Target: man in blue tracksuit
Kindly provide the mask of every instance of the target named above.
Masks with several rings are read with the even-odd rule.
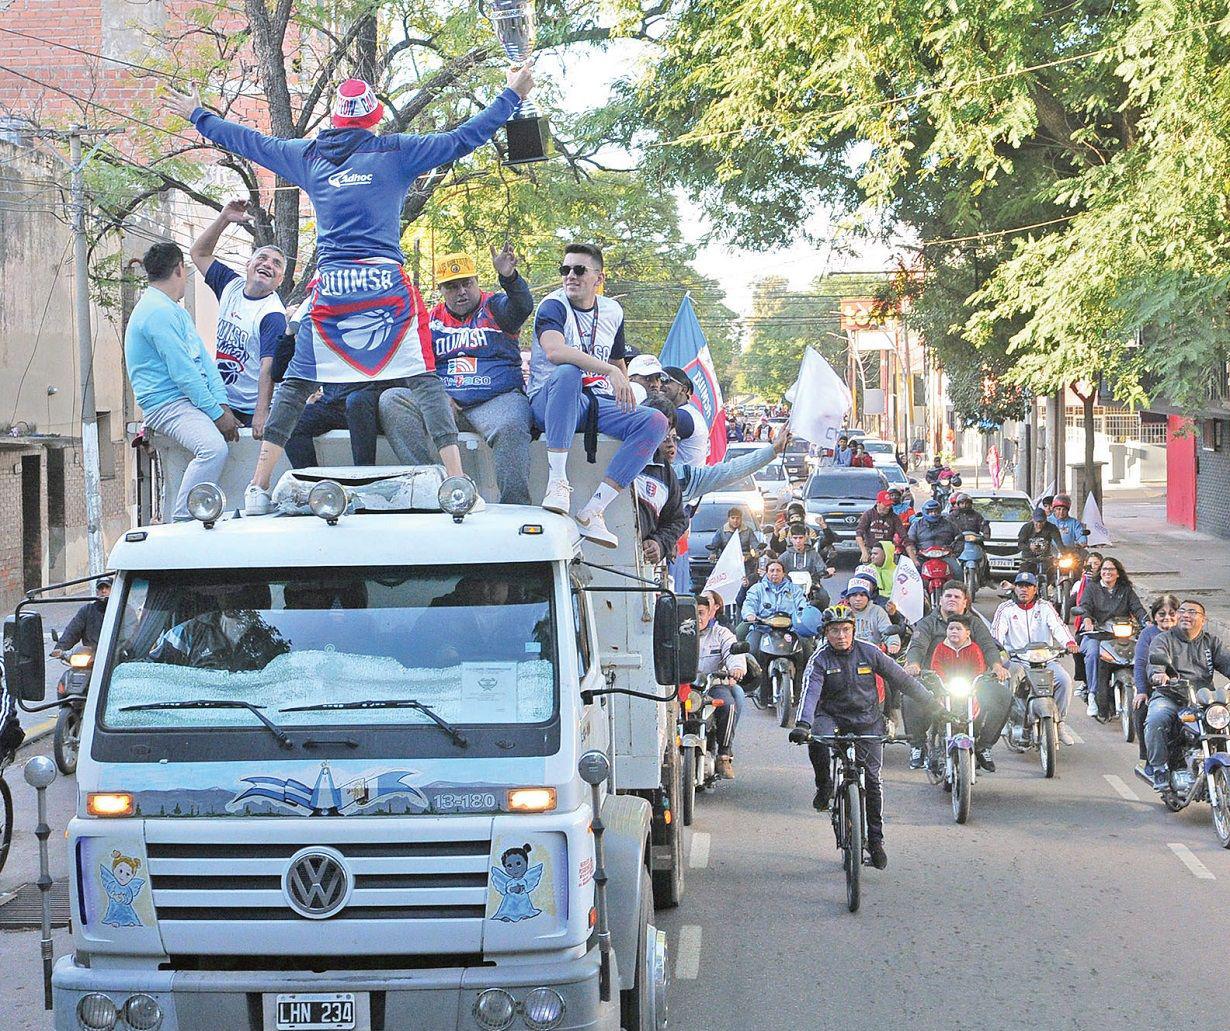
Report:
[[[1088,531],[1080,520],[1070,515],[1071,503],[1070,497],[1064,493],[1055,496],[1048,521],[1058,528],[1063,546],[1083,549],[1088,542]]]
[[[197,96],[169,92],[172,110],[190,120],[200,134],[222,149],[247,158],[304,190],[313,205],[317,226],[318,277],[309,287],[310,312],[300,321],[294,355],[273,405],[244,509],[254,515],[269,511],[269,482],[291,432],[318,383],[397,380],[415,392],[429,432],[449,475],[462,474],[452,408],[437,376],[427,315],[421,296],[402,269],[401,210],[408,191],[419,176],[462,157],[486,143],[513,114],[534,84],[528,65],[508,71],[508,86],[487,108],[456,129],[446,133],[374,135],[384,110],[368,83],[353,78],[340,85],[334,107],[331,127],[312,140],[275,138],[221,118],[201,107]]]
[[[790,739],[794,743],[806,743],[813,732],[825,736],[840,732],[881,736],[886,730],[876,677],[919,703],[930,718],[941,708],[929,691],[875,646],[855,639],[855,616],[846,605],[837,605],[825,610],[823,624],[825,642],[814,654],[805,674],[805,692]],[[879,870],[888,866],[883,841],[883,794],[881,782],[882,742],[862,740],[855,745],[858,758],[865,766],[867,845],[872,864]],[[832,791],[829,747],[812,741],[808,746],[817,789],[812,805],[818,810],[828,809]]]

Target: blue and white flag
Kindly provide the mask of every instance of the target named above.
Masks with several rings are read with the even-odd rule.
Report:
[[[703,418],[709,433],[709,447],[707,464],[716,464],[724,458],[726,450],[726,421],[722,396],[710,350],[689,296],[685,294],[669,331],[660,358],[662,365],[683,368],[694,386],[692,402]]]

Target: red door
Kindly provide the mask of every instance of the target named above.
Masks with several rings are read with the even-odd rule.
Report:
[[[1195,428],[1191,421],[1171,415],[1168,419],[1167,440],[1167,522],[1194,530],[1196,525],[1196,441]]]

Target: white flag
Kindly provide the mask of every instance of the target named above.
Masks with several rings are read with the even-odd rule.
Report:
[[[922,618],[924,606],[924,589],[922,580],[918,570],[913,561],[907,556],[898,557],[890,599],[912,625]]]
[[[1089,493],[1082,514],[1082,521],[1088,529],[1087,546],[1093,546],[1110,545],[1112,541],[1099,508],[1092,493]]]
[[[833,447],[852,407],[852,400],[849,389],[820,353],[809,347],[805,347],[798,377],[784,397],[792,405],[788,424],[790,432],[811,443],[826,447]]]
[[[721,553],[705,585],[705,591],[712,590],[718,592],[727,606],[734,603],[742,586],[745,570],[739,533],[734,533]]]

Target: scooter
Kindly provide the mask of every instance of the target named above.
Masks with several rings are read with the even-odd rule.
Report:
[[[937,610],[944,584],[951,579],[952,572],[947,560],[949,550],[942,547],[929,547],[920,549],[918,553],[923,560],[919,571],[924,585],[924,594],[930,610]]]
[[[958,563],[962,571],[963,580],[969,596],[970,604],[974,602],[977,591],[983,582],[983,572],[986,561],[983,535],[976,531],[968,530],[961,533],[962,548],[958,558]]]
[[[61,656],[61,661],[66,667],[57,684],[57,697],[66,702],[59,710],[54,731],[53,750],[56,764],[62,774],[69,776],[76,771],[81,736],[82,718],[94,658],[93,651],[83,649],[66,656]]]
[[[1056,563],[1056,581],[1057,604],[1064,623],[1070,623],[1074,604],[1073,590],[1083,568],[1083,556],[1081,550],[1068,547],[1061,550]]]
[[[1171,739],[1169,750],[1169,785],[1160,796],[1168,811],[1178,812],[1194,802],[1210,802],[1214,830],[1221,848],[1230,849],[1230,755],[1227,750],[1230,737],[1230,699],[1225,688],[1197,687],[1189,681],[1175,679],[1167,686],[1169,691],[1186,695],[1187,705],[1179,711],[1178,731]],[[1164,653],[1150,653],[1149,664],[1161,667],[1174,678],[1174,671]],[[1143,776],[1143,772],[1138,766],[1137,773]]]
[[[790,614],[778,612],[762,621],[762,630],[756,654],[758,660],[765,670],[761,683],[760,696],[761,707],[775,710],[781,727],[789,727],[800,699],[796,698],[794,687],[796,667],[802,656],[802,641],[793,628],[793,618]]]
[[[973,684],[968,678],[956,677],[942,685],[938,693],[947,715],[936,719],[929,730],[924,747],[924,769],[931,783],[942,786],[950,795],[954,821],[961,825],[968,821],[972,800],[972,789],[976,779],[974,724],[976,716],[976,701]],[[930,681],[937,682],[938,676]]]
[[[1134,659],[1138,630],[1134,622],[1129,620],[1115,620],[1088,632],[1087,636],[1091,636],[1099,641],[1099,684],[1090,686],[1095,692],[1098,710],[1097,721],[1104,723],[1119,719],[1124,739],[1129,743],[1135,740],[1136,730],[1132,716],[1132,705],[1135,692],[1134,675]]]
[[[1032,642],[1023,648],[1009,650],[1008,654],[1026,666],[1015,687],[1013,700],[1003,734],[1004,742],[1010,750],[1020,754],[1032,748],[1038,749],[1041,768],[1045,778],[1054,778],[1057,763],[1059,714],[1055,698],[1055,677],[1048,664],[1063,654],[1065,650],[1044,642]]]

